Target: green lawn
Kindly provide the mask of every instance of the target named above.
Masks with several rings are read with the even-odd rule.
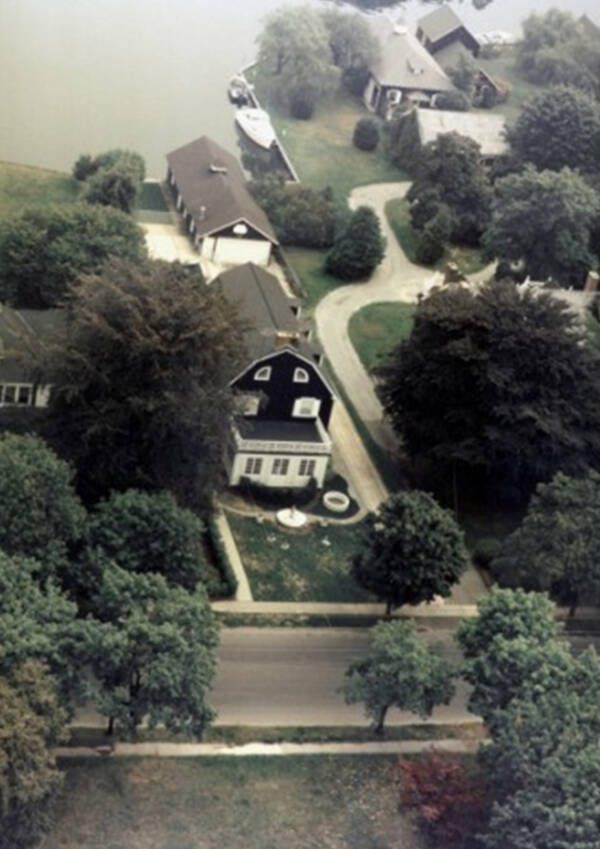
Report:
[[[383,302],[369,305],[353,315],[349,323],[349,337],[364,367],[370,372],[378,365],[382,363],[393,348],[402,340],[410,335],[414,319],[415,305],[391,302]]]
[[[57,824],[39,849],[283,849],[419,849],[420,844],[407,819],[397,811],[397,758],[384,756],[320,757],[294,757],[174,759],[98,759],[65,762],[66,778]]]
[[[313,525],[306,531],[294,533],[283,531],[271,522],[258,523],[255,518],[246,518],[230,513],[228,519],[246,571],[255,601],[266,601],[364,602],[374,600],[355,583],[350,574],[350,561],[358,547],[362,524],[334,525],[325,528]]]
[[[26,206],[71,203],[77,200],[80,190],[80,183],[67,174],[51,170],[4,162],[0,162],[0,221],[19,212]]]
[[[149,210],[159,212],[168,212],[168,208],[160,183],[153,181],[142,182],[136,201],[136,208],[140,210]]]
[[[345,93],[340,93],[333,99],[318,106],[312,119],[305,121],[293,119],[287,115],[276,104],[266,103],[278,135],[302,182],[318,190],[330,185],[339,204],[343,202],[354,187],[371,183],[403,181],[407,179],[406,174],[390,163],[379,149],[373,152],[362,152],[352,145],[353,130],[358,119],[368,114],[366,110],[356,99]]]
[[[315,249],[294,247],[286,247],[285,252],[291,265],[300,279],[306,293],[306,297],[303,306],[306,313],[311,314],[319,301],[330,291],[342,285],[341,281],[324,272],[323,267],[327,251]]]
[[[532,97],[544,91],[546,87],[536,85],[528,82],[517,73],[515,66],[515,47],[507,46],[500,51],[498,56],[491,59],[477,59],[480,65],[492,78],[506,81],[511,86],[511,93],[509,97],[504,103],[500,103],[491,110],[484,110],[504,115],[509,124],[513,124],[525,103]]]
[[[400,246],[410,261],[417,264],[416,256],[418,236],[412,226],[408,209],[408,201],[404,198],[396,198],[388,202],[385,206],[385,214]],[[486,264],[482,257],[480,249],[466,246],[449,245],[441,259],[430,268],[434,270],[444,270],[448,262],[454,262],[464,274],[473,274],[485,268]]]

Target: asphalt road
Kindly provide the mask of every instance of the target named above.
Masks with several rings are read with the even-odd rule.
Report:
[[[347,706],[336,691],[342,682],[345,670],[350,662],[364,654],[368,644],[367,629],[262,629],[241,628],[221,630],[220,665],[211,702],[218,711],[217,724],[278,726],[283,725],[368,725],[360,706]],[[473,720],[465,707],[467,691],[465,685],[459,685],[456,698],[450,706],[437,708],[432,721],[448,723]],[[421,721],[412,714],[392,710],[385,721],[391,724],[410,724]],[[452,642],[450,633],[433,635],[446,644],[449,658],[459,659]]]

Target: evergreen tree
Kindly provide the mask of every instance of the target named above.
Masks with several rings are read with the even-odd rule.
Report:
[[[333,247],[326,257],[325,270],[329,273],[341,279],[350,281],[368,278],[383,259],[385,251],[385,245],[377,215],[370,207],[360,206],[353,212],[344,230],[336,237]]]

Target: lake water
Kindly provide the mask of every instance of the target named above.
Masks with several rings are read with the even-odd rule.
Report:
[[[150,176],[163,175],[165,153],[205,133],[235,153],[237,149],[231,109],[226,99],[227,82],[234,72],[253,59],[255,39],[266,13],[282,5],[279,0],[63,0],[0,0],[0,76],[3,100],[0,110],[0,159],[68,170],[81,152],[95,153],[113,147],[128,147],[144,155]],[[456,7],[459,14],[474,31],[502,29],[518,32],[520,20],[531,11],[539,12],[558,4],[556,0],[495,0],[482,12],[475,11],[467,0]],[[598,21],[598,0],[571,0],[562,4],[576,14],[585,12]],[[401,8],[409,25],[432,7],[410,1]]]

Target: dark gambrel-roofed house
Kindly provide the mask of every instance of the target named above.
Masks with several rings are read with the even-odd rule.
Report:
[[[204,258],[221,265],[236,265],[251,261],[260,265],[268,265],[272,246],[279,244],[265,212],[255,203],[247,189],[244,174],[236,158],[204,135],[168,154],[167,182],[173,193],[177,208],[196,247]]]
[[[331,452],[331,443],[328,430],[334,399],[333,391],[320,371],[321,351],[311,340],[309,326],[302,323],[299,302],[285,294],[277,278],[251,263],[222,273],[211,284],[236,307],[239,316],[248,325],[243,339],[249,363],[232,382],[238,398],[238,413],[233,427],[231,444],[226,460],[229,483],[235,486],[243,478],[272,487],[294,487],[307,485],[312,478],[322,487]]]

